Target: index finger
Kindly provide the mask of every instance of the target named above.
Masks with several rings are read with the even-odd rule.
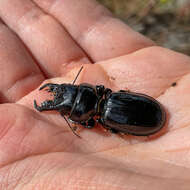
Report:
[[[152,41],[140,34],[134,31],[120,20],[113,17],[109,11],[94,0],[85,0],[81,1],[75,0],[34,0],[38,5],[47,12],[55,17],[62,23],[72,36],[89,55],[93,61],[99,61],[127,54],[146,47],[154,45]]]

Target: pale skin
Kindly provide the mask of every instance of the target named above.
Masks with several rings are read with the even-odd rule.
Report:
[[[42,190],[88,190],[92,189],[111,190],[158,190],[162,189],[185,190],[190,188],[190,158],[189,154],[190,146],[190,58],[185,55],[157,46],[150,40],[135,32],[119,20],[114,18],[108,11],[93,0],[13,0],[0,0],[0,7],[0,71],[0,153],[0,189],[7,190],[31,190],[35,189]],[[81,139],[75,136],[59,114],[55,112],[37,112],[33,107],[33,100],[37,99],[39,103],[49,97],[46,93],[38,91],[39,86],[48,82],[57,83],[71,83],[79,70],[82,64],[84,68],[76,83],[87,82],[94,84],[102,84],[114,90],[123,89],[147,94],[155,98],[162,103],[167,112],[167,121],[163,129],[155,135],[148,137],[120,136],[106,132],[99,125],[90,130],[79,127],[77,133],[83,138]],[[171,85],[176,82],[176,87]]]

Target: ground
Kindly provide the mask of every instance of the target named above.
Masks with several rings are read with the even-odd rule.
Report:
[[[190,1],[188,0],[126,0],[98,0],[110,9],[115,15],[123,20],[134,29],[139,32],[147,36],[153,40],[159,45],[185,54],[190,55]]]

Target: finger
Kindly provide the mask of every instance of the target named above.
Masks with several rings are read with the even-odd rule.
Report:
[[[62,23],[72,36],[90,56],[92,60],[97,61],[103,60],[130,53],[142,48],[153,45],[153,42],[136,32],[131,29],[125,24],[112,16],[109,11],[102,6],[94,0],[85,0],[81,1],[75,0],[67,0],[63,1],[59,0],[34,0],[37,4],[47,12],[51,14],[55,17]]]
[[[40,70],[18,37],[6,26],[0,21],[0,82],[1,80],[0,87],[0,103],[9,102],[14,102],[18,100],[25,95],[36,88],[44,79],[44,77]]]
[[[65,70],[64,66],[73,61],[75,61],[74,64],[76,64],[78,60],[83,60],[84,63],[89,61],[85,54],[72,39],[68,33],[64,29],[54,18],[45,13],[30,0],[15,0],[14,2],[11,0],[4,1],[0,1],[0,16],[7,25],[18,34],[32,53],[39,63],[42,70],[48,76],[59,76]]]

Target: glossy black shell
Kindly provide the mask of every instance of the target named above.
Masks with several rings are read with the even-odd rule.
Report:
[[[108,129],[112,132],[117,133],[122,133],[131,134],[137,136],[145,136],[153,134],[160,130],[164,125],[166,118],[165,110],[160,103],[151,97],[146,95],[126,91],[112,92],[112,90],[101,85],[94,86],[90,84],[82,84],[78,85],[68,84],[57,84],[47,83],[40,88],[40,90],[47,88],[46,90],[51,93],[53,93],[53,100],[45,100],[39,107],[34,99],[34,107],[39,111],[57,110],[66,120],[65,115],[69,118],[69,120],[75,123],[82,125],[87,128],[93,128],[97,122],[101,124],[104,128]]]
[[[134,93],[126,92],[118,92],[114,93],[111,93],[109,97],[105,101],[102,112],[101,117],[104,125],[109,129],[114,129],[114,131],[119,132],[131,134],[137,136],[145,136],[150,135],[158,131],[163,127],[165,120],[165,112],[162,106],[153,98],[143,94]]]
[[[95,87],[89,84],[81,84],[80,86],[79,84],[77,91],[77,95],[71,109],[69,119],[75,122],[79,122],[86,121],[91,117],[95,116],[98,102],[98,98]]]

